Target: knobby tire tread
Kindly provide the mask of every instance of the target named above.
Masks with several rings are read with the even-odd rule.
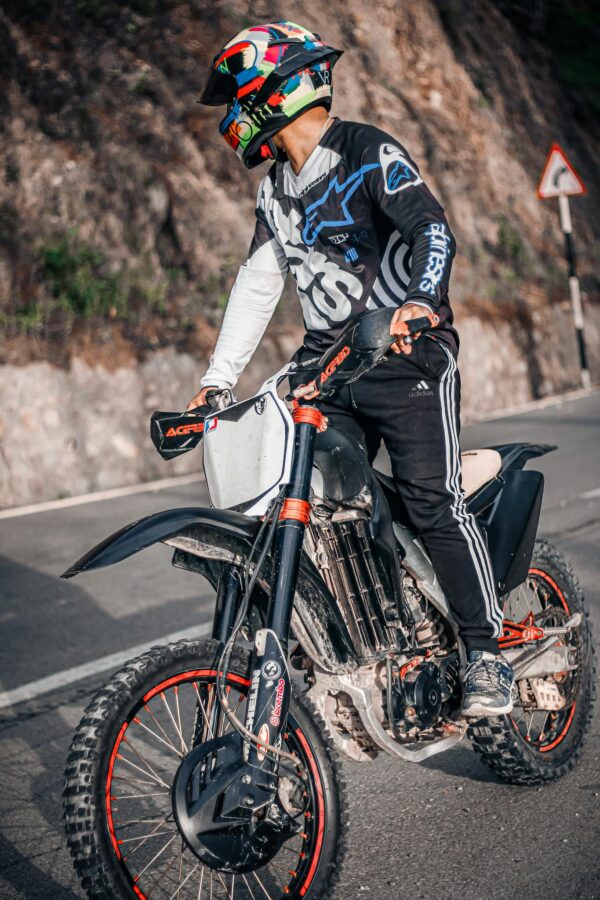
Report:
[[[104,858],[108,845],[101,825],[104,809],[98,809],[96,776],[104,754],[108,751],[106,739],[115,710],[136,699],[134,692],[139,685],[152,676],[158,676],[181,659],[187,665],[216,666],[221,649],[217,641],[207,639],[199,641],[185,640],[169,645],[152,648],[120,669],[96,695],[86,709],[71,744],[64,775],[63,812],[68,846],[83,889],[91,900],[114,900],[125,897],[124,887]],[[312,720],[323,746],[322,750],[312,744],[314,752],[325,756],[319,762],[330,767],[334,795],[331,800],[337,810],[338,835],[325,867],[316,873],[315,880],[324,882],[324,890],[317,896],[310,886],[307,898],[331,900],[341,876],[341,870],[347,851],[347,796],[338,755],[322,718],[311,701],[299,694],[293,684],[291,703],[301,707],[308,718]],[[228,667],[232,672],[248,675],[249,653],[235,647]]]
[[[552,750],[545,756],[529,747],[515,732],[507,716],[480,719],[470,725],[467,733],[482,762],[505,782],[518,785],[537,785],[552,782],[564,776],[575,767],[583,751],[591,725],[596,692],[597,665],[592,636],[592,628],[588,613],[584,606],[583,592],[578,579],[571,566],[556,547],[546,540],[537,540],[531,565],[541,568],[547,567],[549,574],[559,575],[572,605],[571,612],[582,611],[588,635],[588,654],[586,662],[590,680],[585,713],[577,725],[575,746],[570,754],[557,765],[552,759]]]

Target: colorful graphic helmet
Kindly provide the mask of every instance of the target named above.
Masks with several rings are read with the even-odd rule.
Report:
[[[279,157],[271,137],[308,109],[320,105],[330,109],[332,98],[332,68],[342,52],[323,43],[319,36],[289,21],[249,27],[234,37],[214,58],[208,82],[199,102],[212,106],[227,104],[227,114],[218,129],[249,169],[266,160]]]

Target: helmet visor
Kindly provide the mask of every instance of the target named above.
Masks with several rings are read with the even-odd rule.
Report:
[[[219,131],[230,146],[234,149],[238,156],[243,157],[244,152],[250,143],[259,133],[261,129],[248,110],[240,105],[239,101],[235,100],[227,106],[227,113],[220,123]]]

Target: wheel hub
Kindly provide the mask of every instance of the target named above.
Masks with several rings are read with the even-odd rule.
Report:
[[[252,768],[244,761],[242,737],[235,733],[200,744],[191,750],[183,760],[175,776],[172,792],[172,803],[175,819],[182,836],[193,853],[206,865],[227,873],[243,873],[252,871],[268,863],[277,853],[284,842],[301,829],[284,807],[277,792],[277,779],[267,771]]]

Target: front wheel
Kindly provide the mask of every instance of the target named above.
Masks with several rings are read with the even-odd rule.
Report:
[[[293,835],[283,843],[275,842],[271,860],[260,868],[233,874],[206,865],[187,845],[178,829],[173,811],[172,784],[181,762],[191,747],[227,733],[230,727],[218,704],[215,684],[220,646],[211,641],[183,642],[150,650],[118,671],[87,707],[72,743],[65,774],[64,811],[69,847],[84,890],[92,900],[124,900],[130,898],[193,900],[241,900],[327,897],[337,875],[343,854],[340,782],[331,747],[317,713],[295,694],[292,698],[283,749],[299,758],[297,773],[289,763],[281,768],[276,801],[297,824]],[[230,704],[243,721],[249,684],[249,654],[236,650],[231,660],[226,689]]]
[[[516,784],[539,784],[557,779],[572,769],[580,755],[586,735],[590,727],[596,691],[596,664],[590,624],[581,588],[575,574],[558,549],[547,541],[537,540],[527,581],[504,598],[504,619],[547,627],[561,626],[576,613],[582,613],[582,625],[563,637],[568,649],[569,667],[566,671],[535,681],[520,679],[514,691],[514,707],[512,715],[478,720],[469,727],[468,734],[481,758],[502,780]]]

